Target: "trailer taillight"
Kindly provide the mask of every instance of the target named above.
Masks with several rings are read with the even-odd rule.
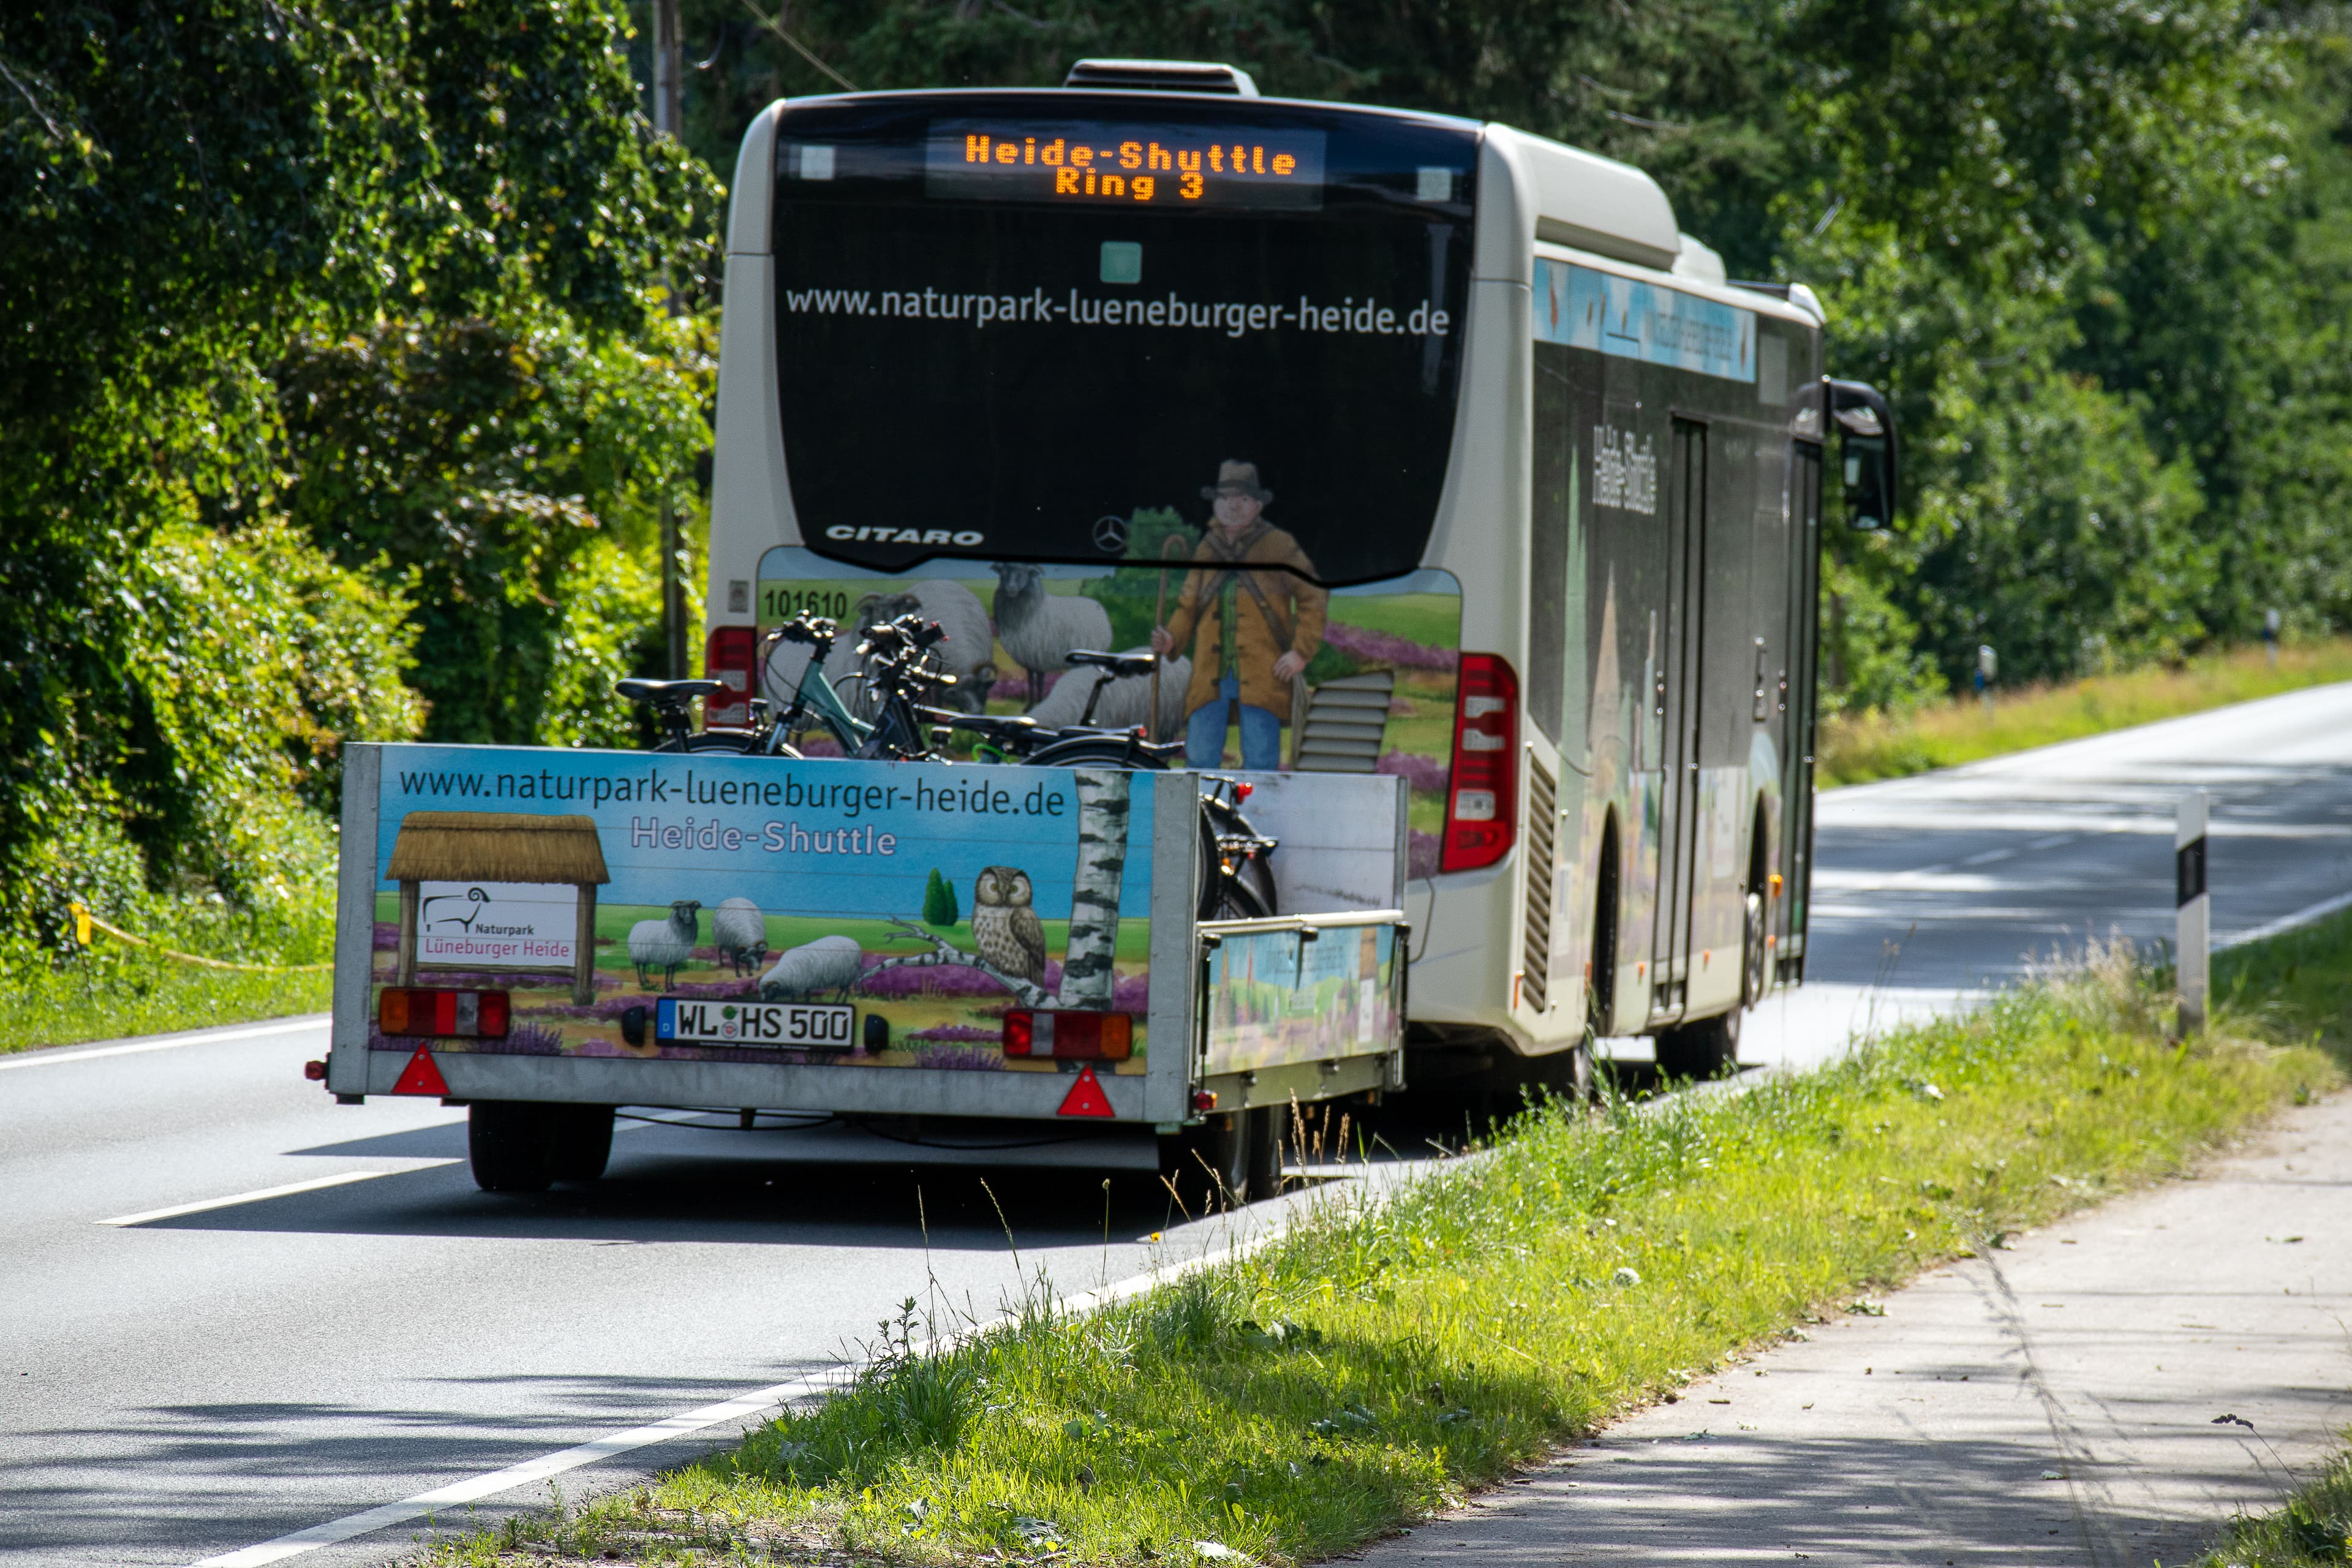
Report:
[[[380,994],[378,1031],[387,1037],[463,1037],[504,1038],[509,1033],[510,1015],[509,992],[499,990],[488,991],[387,987]]]
[[[721,681],[729,690],[705,700],[704,722],[706,726],[739,726],[750,723],[750,700],[753,694],[758,637],[756,628],[749,626],[723,626],[712,627],[708,637],[705,678]]]
[[[1132,1050],[1132,1020],[1129,1014],[1114,1012],[1018,1009],[1006,1012],[1003,1023],[1003,1047],[1008,1058],[1072,1059],[1127,1060]]]
[[[1454,737],[1439,869],[1449,872],[1475,869],[1496,863],[1509,852],[1515,837],[1518,691],[1515,674],[1506,660],[1493,654],[1461,654]]]

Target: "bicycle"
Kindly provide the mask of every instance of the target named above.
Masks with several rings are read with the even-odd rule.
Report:
[[[979,735],[984,762],[1041,766],[1105,766],[1163,772],[1181,757],[1181,743],[1152,743],[1139,728],[1115,731],[1090,723],[1101,696],[1114,679],[1151,673],[1158,658],[1074,649],[1066,662],[1098,672],[1077,725],[1042,727],[1027,717],[974,715],[932,707],[917,700],[957,682],[930,656],[945,632],[913,614],[868,626],[858,648],[868,688],[881,696],[875,720],[858,719],[824,674],[824,665],[839,635],[838,623],[803,612],[767,634],[756,668],[765,669],[776,647],[786,642],[809,652],[789,704],[772,719],[764,695],[751,698],[752,726],[691,731],[689,704],[728,689],[721,681],[627,679],[615,683],[617,695],[652,705],[664,732],[656,752],[724,752],[799,759],[803,755],[789,740],[814,724],[830,731],[849,758],[919,762],[937,758],[936,740],[953,729]],[[1200,830],[1198,919],[1255,919],[1275,913],[1278,899],[1268,859],[1280,841],[1256,832],[1240,808],[1254,787],[1245,781],[1204,773]]]

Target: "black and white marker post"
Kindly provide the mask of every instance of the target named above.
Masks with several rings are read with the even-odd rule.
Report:
[[[2207,887],[2207,837],[2209,795],[2201,789],[2189,792],[2179,803],[2176,829],[2177,985],[2179,1001],[2179,1033],[2183,1039],[2202,1032],[2206,1025],[2210,974],[2210,902]]]

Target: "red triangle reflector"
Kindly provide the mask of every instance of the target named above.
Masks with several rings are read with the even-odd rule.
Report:
[[[1081,1068],[1057,1112],[1058,1116],[1111,1118],[1115,1113],[1090,1065]]]
[[[447,1096],[450,1091],[429,1049],[420,1047],[413,1055],[390,1092],[395,1095]]]

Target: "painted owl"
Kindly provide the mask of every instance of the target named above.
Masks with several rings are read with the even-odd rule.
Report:
[[[1032,906],[1033,889],[1029,875],[1019,869],[994,865],[982,869],[976,878],[970,927],[979,955],[1003,973],[1043,985],[1047,948],[1042,923]]]

